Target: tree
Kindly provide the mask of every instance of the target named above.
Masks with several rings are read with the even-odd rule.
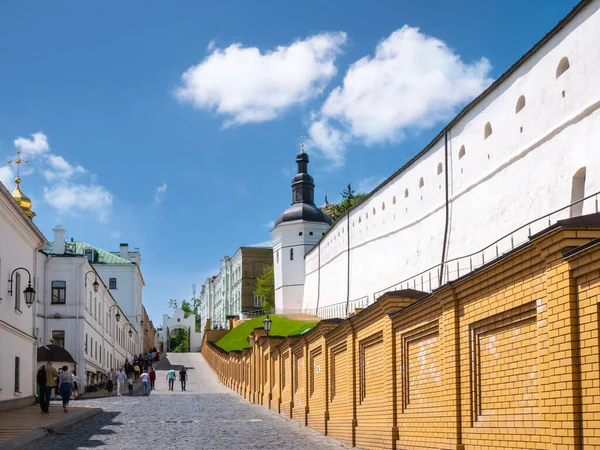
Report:
[[[334,222],[342,216],[343,216],[345,212],[353,206],[361,201],[367,195],[363,193],[357,194],[349,182],[345,189],[341,192],[342,200],[337,204],[333,203],[328,205],[324,210],[324,211]]]
[[[176,330],[174,335],[170,339],[170,352],[179,353],[189,352],[189,334],[187,330],[181,328]]]
[[[174,309],[172,310],[177,310],[178,308],[178,301],[175,299],[170,299],[169,302],[169,307],[172,308]]]
[[[274,307],[274,269],[273,265],[265,265],[262,272],[261,276],[257,277],[256,282],[256,288],[254,292],[254,296],[262,296],[264,299],[262,305],[263,308]]]

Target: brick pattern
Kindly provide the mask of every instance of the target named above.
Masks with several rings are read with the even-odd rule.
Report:
[[[600,449],[600,245],[580,247],[600,237],[600,229],[557,229],[532,239],[529,245],[477,272],[418,300],[416,295],[402,291],[386,294],[371,306],[338,325],[323,321],[297,341],[266,338],[246,356],[227,353],[210,344],[202,346],[205,357],[224,383],[242,394],[255,390],[271,401],[262,404],[349,444],[367,449]],[[239,364],[245,364],[245,374],[239,373]],[[259,387],[250,381],[259,376]],[[564,253],[579,246],[579,252]]]

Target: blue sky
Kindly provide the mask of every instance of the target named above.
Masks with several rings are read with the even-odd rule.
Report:
[[[502,73],[570,11],[577,1],[548,2],[544,0],[491,2],[473,1],[387,1],[365,2],[341,0],[290,2],[243,1],[193,2],[134,1],[130,2],[2,2],[0,8],[0,180],[13,189],[12,174],[4,162],[20,147],[30,160],[22,175],[22,190],[32,198],[36,224],[51,241],[53,226],[61,222],[70,236],[115,251],[121,241],[140,248],[145,279],[144,303],[155,323],[168,311],[168,298],[190,298],[192,284],[200,286],[207,276],[218,271],[220,257],[233,254],[238,247],[269,240],[269,225],[291,203],[290,186],[299,134],[305,134],[316,186],[316,203],[321,204],[325,187],[334,202],[348,181],[361,190],[370,190],[426,145],[442,126],[465,104]]]

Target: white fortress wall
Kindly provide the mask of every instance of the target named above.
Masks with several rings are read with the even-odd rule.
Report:
[[[569,204],[573,195],[573,176],[585,166],[585,187],[575,188],[579,195],[600,191],[600,110],[600,84],[596,81],[600,73],[600,0],[587,5],[567,24],[473,105],[448,127],[448,174],[449,214],[446,261],[477,251],[528,222]],[[318,300],[319,308],[368,295],[371,303],[376,292],[441,263],[446,222],[445,194],[446,180],[445,144],[443,132],[428,149],[382,185],[345,217],[337,221],[314,249],[306,255],[306,275],[303,308],[315,308]],[[596,211],[595,198],[584,203],[583,214]],[[514,237],[514,245],[526,240],[529,229]],[[548,222],[541,221],[532,226],[532,234],[548,226]],[[563,57],[568,57],[569,68],[557,77],[557,69],[565,67]],[[485,262],[497,255],[494,247],[485,253]],[[500,252],[510,248],[510,239],[500,243]],[[350,264],[348,269],[348,219],[350,230]],[[566,211],[551,220],[569,217],[570,211]],[[489,122],[492,132],[486,138],[486,126]],[[347,294],[348,276],[351,290]],[[460,270],[466,269],[464,260]]]

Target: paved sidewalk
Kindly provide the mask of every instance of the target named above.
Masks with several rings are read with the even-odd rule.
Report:
[[[53,433],[64,429],[76,423],[94,416],[103,411],[99,408],[83,407],[70,407],[68,413],[64,413],[61,405],[51,405],[48,414],[42,414],[38,405],[31,406],[0,412],[0,450],[22,448],[36,440]]]

